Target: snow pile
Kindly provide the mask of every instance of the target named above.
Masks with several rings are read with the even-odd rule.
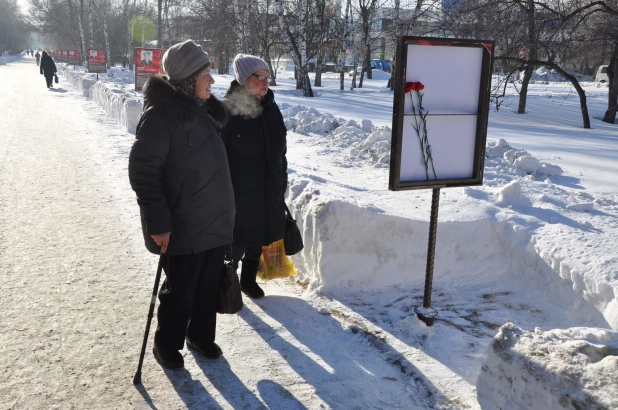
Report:
[[[22,54],[14,55],[0,55],[0,66],[2,65],[6,65],[6,64],[17,60],[23,57],[24,53],[20,53]]]
[[[538,328],[531,332],[524,331],[509,322],[501,327],[499,332],[493,339],[488,349],[488,354],[477,381],[477,394],[479,403],[483,409],[515,409],[546,410],[579,409],[596,410],[618,408],[618,332],[593,328],[577,328],[549,330],[545,332]]]
[[[117,88],[109,87],[107,83],[99,81],[93,85],[90,91],[91,97],[97,104],[103,108],[107,115],[123,126],[128,132],[135,133],[137,124],[142,110],[142,97],[136,93],[126,93]]]
[[[369,163],[376,167],[387,167],[390,161],[390,152],[391,128],[384,126],[374,126],[370,120],[364,119],[359,122],[334,116],[329,113],[322,113],[314,108],[309,108],[305,106],[283,103],[280,107],[286,127],[291,131],[306,135],[319,135],[324,136],[325,145],[349,149],[348,153],[351,158]]]
[[[560,73],[553,69],[549,69],[543,66],[534,71],[531,78],[531,83],[538,83],[561,82],[567,82],[570,81],[563,77]],[[585,76],[580,74],[568,73],[575,76],[578,81],[595,81],[591,76]]]
[[[65,64],[57,64],[59,71],[70,84],[78,90],[83,92],[84,96],[94,100],[105,112],[108,116],[120,124],[129,132],[134,133],[142,110],[142,94],[134,91],[134,72],[120,67],[109,68],[106,74],[99,74],[99,81],[96,80],[97,74],[89,73],[85,67],[76,67]]]
[[[56,64],[58,71],[59,75],[63,77],[65,81],[69,82],[73,87],[82,92],[83,95],[88,98],[90,88],[94,85],[96,81],[93,74],[92,76],[84,75],[85,73],[81,70],[75,70],[73,66],[69,66],[65,64]]]
[[[564,171],[558,166],[546,163],[540,161],[525,150],[511,147],[505,139],[499,139],[497,142],[488,142],[486,152],[486,167],[496,169],[500,172],[506,168],[509,174],[522,177],[529,174],[541,174],[547,176],[560,176]]]

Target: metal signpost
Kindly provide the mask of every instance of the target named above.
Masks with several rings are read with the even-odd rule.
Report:
[[[401,37],[398,43],[392,130],[391,158],[389,180],[389,190],[432,189],[432,198],[423,305],[415,308],[418,318],[431,327],[438,312],[431,307],[431,299],[440,192],[441,188],[482,185],[489,105],[489,99],[494,41],[417,37]]]

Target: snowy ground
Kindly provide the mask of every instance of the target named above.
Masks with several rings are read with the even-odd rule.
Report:
[[[136,203],[126,175],[127,157],[133,138],[95,104],[70,86],[47,91],[32,57],[0,67],[5,84],[0,102],[5,114],[0,140],[0,266],[4,280],[0,326],[0,408],[94,408],[449,409],[478,408],[475,385],[491,339],[507,321],[527,330],[586,326],[618,329],[618,257],[613,242],[618,229],[618,155],[616,127],[599,122],[608,90],[585,84],[594,129],[583,131],[575,92],[566,83],[532,84],[527,115],[514,115],[515,98],[491,115],[484,187],[442,190],[433,304],[440,312],[434,327],[428,328],[416,319],[412,309],[421,303],[430,201],[429,191],[389,192],[385,143],[391,119],[392,95],[382,79],[366,82],[362,90],[339,92],[336,78],[324,80],[325,87],[314,89],[319,98],[304,99],[284,73],[275,92],[289,125],[290,203],[305,235],[306,249],[294,259],[300,272],[296,278],[265,283],[266,299],[250,301],[238,316],[220,316],[217,340],[224,350],[224,358],[210,362],[185,351],[186,370],[163,372],[148,351],[143,370],[143,389],[132,385],[157,260],[143,249]],[[111,78],[101,77],[101,86],[130,94],[130,73],[115,69]],[[221,98],[232,76],[216,76],[215,93]],[[546,166],[530,175],[523,170],[535,157]]]

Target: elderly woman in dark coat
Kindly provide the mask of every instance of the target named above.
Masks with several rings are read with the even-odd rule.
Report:
[[[229,159],[236,203],[236,214],[233,249],[235,265],[242,257],[241,286],[243,293],[252,298],[261,298],[265,293],[255,281],[262,247],[283,238],[285,229],[285,213],[284,194],[287,188],[286,130],[281,113],[274,99],[274,93],[267,87],[270,76],[269,67],[265,61],[255,56],[239,54],[234,61],[236,79],[232,82],[224,100],[232,115],[223,131],[223,135]]]
[[[47,51],[43,51],[41,60],[40,65],[40,74],[45,76],[46,83],[48,88],[53,88],[53,78],[57,71],[56,66],[52,57],[48,55]]]
[[[214,81],[210,73],[210,62],[207,54],[194,42],[188,40],[168,48],[161,62],[169,78],[156,75],[149,78],[144,87],[144,111],[138,124],[135,142],[131,150],[129,161],[129,176],[132,187],[137,195],[146,247],[150,252],[163,254],[166,278],[159,293],[158,326],[155,334],[154,357],[165,368],[180,368],[185,366],[180,352],[186,339],[188,347],[197,351],[207,358],[217,358],[223,353],[215,341],[217,297],[224,260],[224,246],[232,242],[234,215],[234,199],[226,152],[217,128],[223,125],[227,115],[224,106],[211,93],[210,88]]]

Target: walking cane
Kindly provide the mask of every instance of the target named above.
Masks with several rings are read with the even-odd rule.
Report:
[[[163,266],[163,261],[165,256],[161,253],[159,260],[151,301],[148,316],[146,328],[144,335],[141,351],[137,372],[136,372],[133,380],[133,384],[141,384],[141,371],[147,343],[151,322],[156,301],[156,298]]]

